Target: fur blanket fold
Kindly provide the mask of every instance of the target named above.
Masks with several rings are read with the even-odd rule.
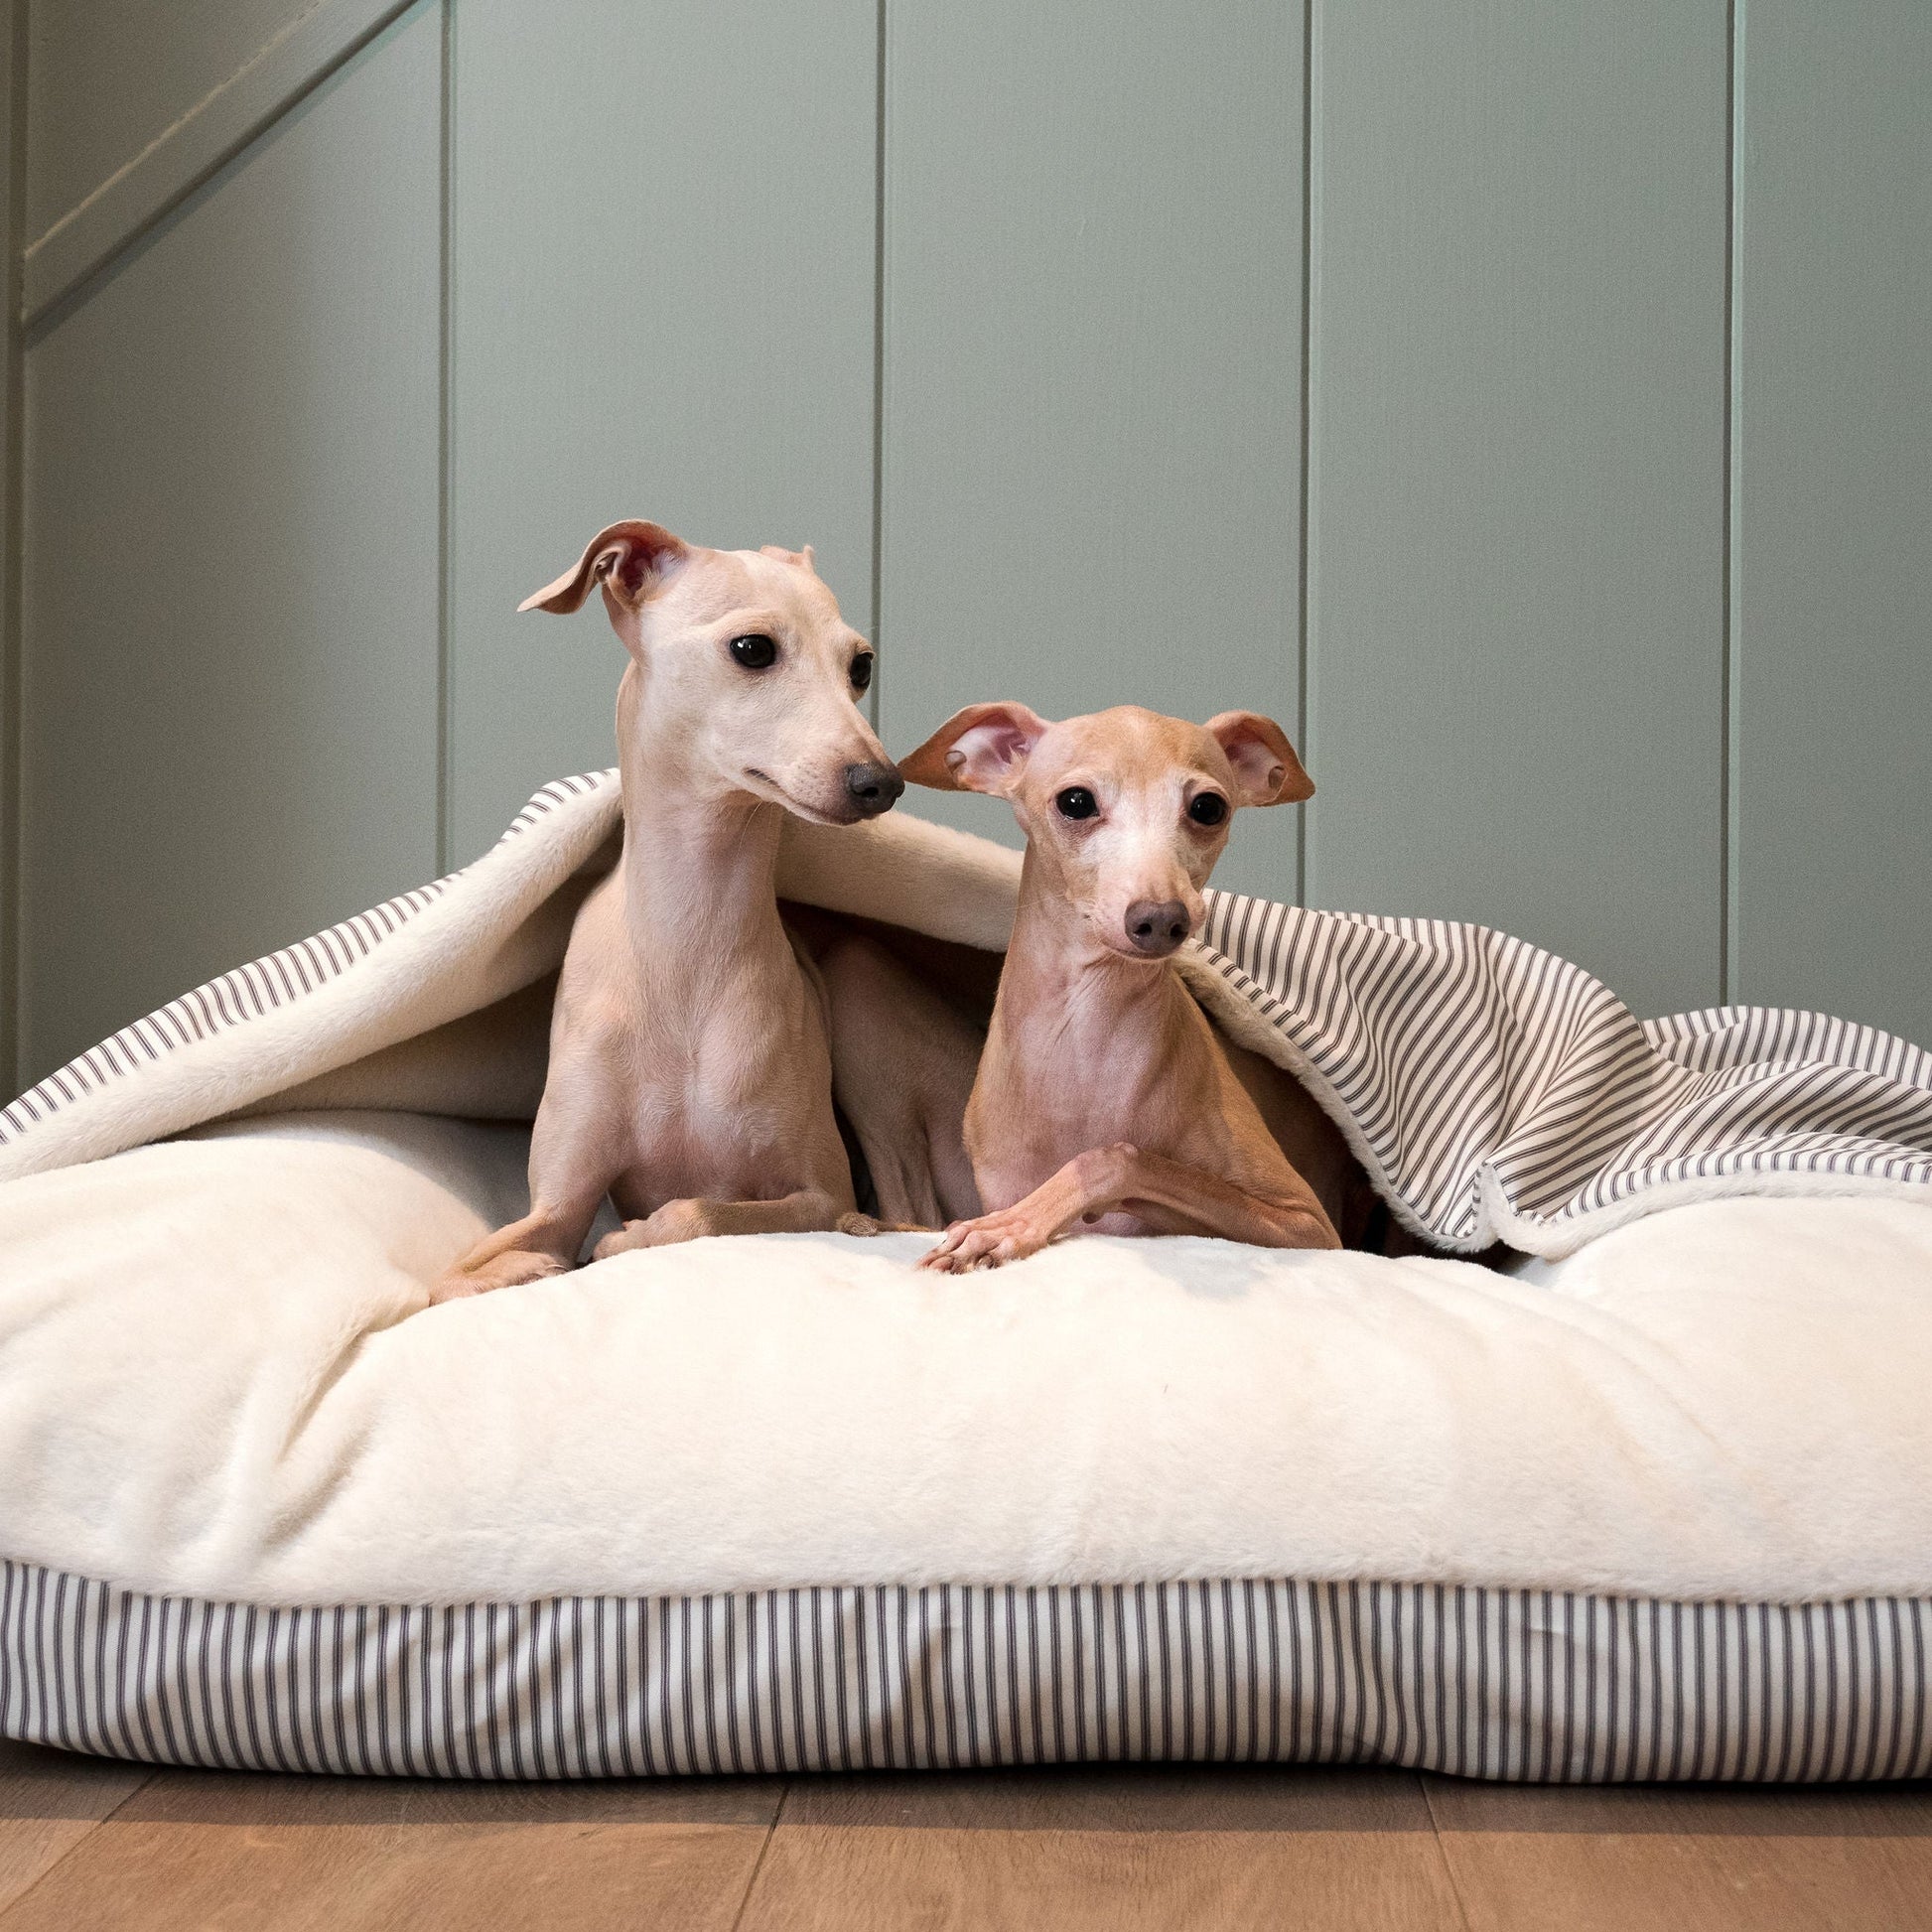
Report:
[[[1728,1007],[1642,1023],[1583,969],[1508,935],[1472,925],[1315,910],[1210,892],[1206,932],[1180,956],[1190,987],[1228,1034],[1299,1076],[1333,1117],[1399,1220],[1451,1252],[1474,1253],[1499,1240],[1530,1254],[1560,1258],[1610,1227],[1667,1206],[1729,1194],[1891,1194],[1932,1202],[1932,1054],[1877,1031],[1807,1013]],[[614,861],[620,816],[615,771],[558,781],[538,793],[493,849],[469,868],[217,978],[123,1029],[0,1111],[0,1180],[93,1160],[235,1114],[303,1107],[387,1107],[468,1117],[529,1118],[542,1085],[540,1013],[584,891]],[[992,950],[1006,945],[1017,888],[1019,855],[899,812],[849,831],[788,824],[780,886],[786,897]]]

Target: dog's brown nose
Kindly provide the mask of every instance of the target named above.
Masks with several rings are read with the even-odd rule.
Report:
[[[1154,957],[1161,957],[1173,953],[1188,935],[1190,922],[1185,906],[1178,900],[1156,901],[1143,899],[1133,902],[1127,909],[1124,922],[1128,937],[1138,952]]]
[[[873,817],[887,811],[902,794],[905,784],[894,765],[866,761],[849,764],[843,772],[846,788],[861,817]]]

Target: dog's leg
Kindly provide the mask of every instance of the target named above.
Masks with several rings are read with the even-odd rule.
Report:
[[[540,1204],[528,1216],[493,1233],[468,1254],[460,1264],[433,1286],[429,1299],[432,1306],[545,1278],[570,1271],[600,1202],[594,1202],[580,1213],[576,1203]]]
[[[1281,1154],[1315,1194],[1346,1247],[1362,1247],[1379,1197],[1341,1133],[1298,1078],[1253,1050],[1235,1043],[1210,1018],[1214,1035],[1235,1076],[1254,1103]]]
[[[431,1306],[564,1273],[575,1267],[579,1251],[609,1187],[612,1136],[608,1106],[585,1105],[585,1094],[569,1082],[552,1082],[541,1103],[533,1132],[529,1171],[532,1211],[521,1219],[487,1236],[431,1289]]]
[[[871,936],[849,931],[825,947],[818,960],[826,997],[835,1099],[856,1133],[877,1192],[880,1220],[889,1227],[933,1229],[979,1210],[980,1202],[963,1137],[963,1121],[985,1034]]]
[[[701,1198],[679,1198],[666,1202],[645,1219],[632,1219],[598,1243],[593,1258],[600,1261],[633,1249],[665,1246],[718,1235],[831,1231],[864,1234],[880,1231],[870,1217],[843,1206],[821,1189],[803,1189],[774,1200],[730,1201]]]
[[[1257,1196],[1218,1176],[1123,1144],[1077,1156],[1029,1195],[1011,1207],[951,1226],[918,1266],[942,1272],[961,1272],[1031,1256],[1078,1222],[1121,1207],[1163,1232],[1205,1234],[1264,1247],[1333,1249],[1341,1246],[1331,1223],[1311,1191],[1304,1202],[1284,1203]]]

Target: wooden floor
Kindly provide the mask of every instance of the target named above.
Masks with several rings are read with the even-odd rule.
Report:
[[[1026,1927],[1275,1927],[1647,1932],[1787,1932],[1787,1928],[1921,1932],[1932,1925],[1932,1786],[1796,1791],[1666,1789],[1568,1791],[1482,1786],[1404,1773],[1132,1769],[491,1787],[147,1770],[0,1743],[0,1932],[316,1928],[504,1929],[769,1932],[774,1928]]]

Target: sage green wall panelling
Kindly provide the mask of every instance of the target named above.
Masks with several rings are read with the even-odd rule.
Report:
[[[429,877],[435,858],[441,16],[428,5],[409,14],[143,243],[28,348],[23,910],[25,1077],[31,1080],[128,1019],[207,976]]]
[[[20,330],[19,325],[19,207],[23,174],[18,153],[24,128],[24,6],[14,0],[0,7],[0,254],[6,263],[0,369],[0,1085],[13,1092],[18,1054],[17,767],[21,723],[18,670],[19,617],[18,581]]]
[[[187,196],[406,8],[406,0],[176,0],[166,5],[118,0],[26,0],[31,17],[33,93],[24,283],[26,314],[35,320],[109,260],[119,248]]]
[[[313,4],[308,0],[29,0],[30,148],[27,187],[27,240],[35,240],[201,102]]]
[[[454,462],[451,703],[452,858],[463,862],[491,841],[539,782],[615,761],[614,703],[622,653],[596,606],[571,620],[515,615],[515,604],[566,566],[604,521],[640,514],[717,547],[814,543],[821,570],[860,628],[871,626],[877,16],[874,0],[818,0],[781,7],[744,0],[695,7],[611,0],[554,0],[554,4],[458,6],[454,30]]]
[[[888,0],[881,709],[888,750],[903,755],[963,703],[1013,696],[1053,717],[1130,701],[1199,719],[1234,705],[1264,710],[1297,731],[1301,338],[1303,16],[1301,7],[1227,0],[1198,9],[1087,0],[1047,8],[1010,0],[963,8],[924,0]],[[1296,807],[1244,814],[1217,882],[1294,896]],[[921,793],[912,807],[995,836],[1016,837],[1004,804]]]
[[[1727,29],[1724,0],[1494,0],[1473,12],[1411,1],[1372,9],[1314,1],[1309,738],[1319,792],[1308,812],[1310,901],[1383,912],[1446,915],[1504,926],[1583,962],[1644,1013],[1706,1004],[1719,995],[1721,937],[1724,401]]]
[[[1730,998],[1818,1006],[1932,1037],[1932,907],[1922,851],[1932,812],[1932,17],[1914,0],[1736,0],[1734,223],[1724,0],[1486,0],[1480,9],[1077,0],[1060,9],[885,0],[852,0],[673,7],[660,0],[453,0],[451,120],[443,125],[443,13],[422,4],[76,295],[58,296],[75,261],[127,234],[385,17],[394,0],[30,0],[23,240],[31,243],[160,137],[162,146],[28,268],[24,643],[20,908],[0,902],[0,946],[19,946],[25,1078],[197,979],[409,883],[484,847],[537,782],[610,760],[620,651],[594,609],[569,623],[512,613],[609,516],[644,513],[717,544],[813,541],[853,620],[880,632],[883,735],[901,754],[962,702],[1013,694],[1052,715],[1132,699],[1196,716],[1249,704],[1299,730],[1320,789],[1304,822],[1310,902],[1485,919],[1583,959],[1644,1012],[1699,1004]],[[1298,812],[1246,815],[1221,883],[1294,893]],[[1308,654],[1300,642],[1305,79],[1311,97]],[[911,808],[1013,838],[1003,806],[915,793]]]
[[[1932,1043],[1932,12],[1919,0],[1853,0],[1824,10],[1780,0],[1741,3],[1735,443],[1732,998],[1830,1010]]]

